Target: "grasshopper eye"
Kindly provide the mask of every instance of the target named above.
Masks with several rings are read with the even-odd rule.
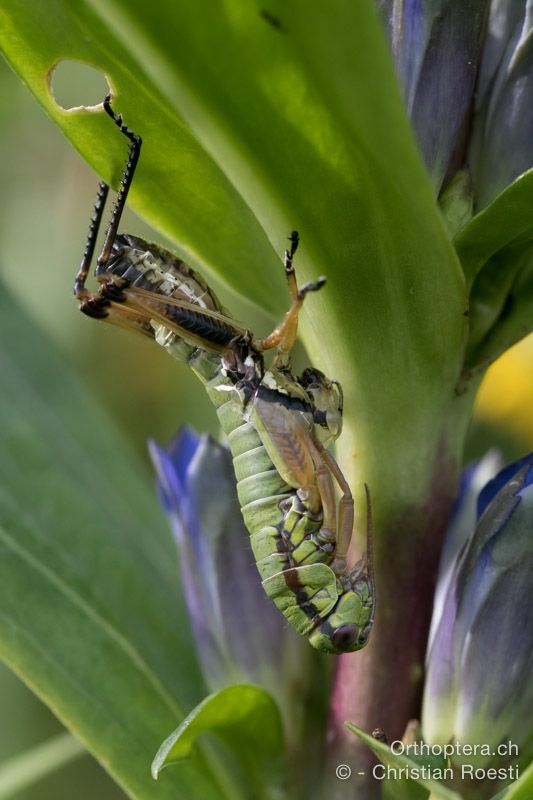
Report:
[[[352,650],[354,645],[358,642],[359,634],[359,628],[357,624],[353,623],[348,623],[341,626],[334,631],[330,639],[337,650],[346,652]]]
[[[299,379],[301,384],[306,388],[312,385],[322,386],[326,383],[327,379],[324,374],[317,369],[311,367],[307,367],[303,372]]]

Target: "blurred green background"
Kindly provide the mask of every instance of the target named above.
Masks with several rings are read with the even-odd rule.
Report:
[[[2,143],[0,174],[0,270],[3,281],[85,379],[88,387],[100,400],[120,428],[130,437],[146,466],[147,481],[152,480],[145,444],[150,435],[165,444],[185,420],[197,429],[217,434],[216,416],[202,388],[192,374],[171,361],[148,341],[102,324],[97,324],[80,314],[70,292],[81,256],[97,184],[97,176],[88,168],[9,68],[0,60],[0,139]],[[490,370],[480,393],[465,460],[481,455],[490,445],[498,445],[509,460],[533,448],[533,341],[531,337],[513,349]],[[61,724],[6,668],[0,666],[0,701],[1,705],[0,762],[61,731]],[[20,800],[49,800],[60,798],[114,798],[125,797],[92,759],[85,755],[30,789],[11,795]],[[56,77],[53,90],[62,106],[100,103],[107,88],[101,75],[69,64]],[[271,320],[214,282],[215,289],[236,318],[257,331],[268,331]],[[162,242],[162,238],[130,213],[125,214],[123,230]]]

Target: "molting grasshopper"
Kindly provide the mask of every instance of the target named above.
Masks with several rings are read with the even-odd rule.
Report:
[[[342,387],[312,367],[296,378],[291,371],[290,354],[296,338],[299,312],[307,294],[322,287],[325,278],[298,288],[292,261],[298,245],[298,233],[292,232],[284,261],[291,303],[283,321],[266,338],[258,339],[231,319],[202,277],[168,251],[134,236],[118,233],[118,226],[139,157],[142,139],[123,124],[121,115],[115,115],[107,95],[103,108],[130,142],[129,156],[95,272],[100,285],[98,292],[90,292],[85,285],[108,192],[108,184],[100,183],[82,262],[76,277],[74,293],[84,313],[150,337],[177,359],[186,363],[204,383],[231,448],[242,512],[265,591],[289,621],[315,648],[332,654],[358,650],[366,644],[373,624],[375,603],[371,547],[371,507],[367,486],[367,555],[350,570],[346,561],[354,520],[353,499],[347,482],[327,447],[340,435],[342,424]],[[265,367],[264,352],[276,350],[270,367]],[[337,512],[334,481],[342,493]]]

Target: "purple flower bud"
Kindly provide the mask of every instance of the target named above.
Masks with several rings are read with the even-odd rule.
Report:
[[[530,2],[511,2],[505,0],[377,0],[385,22],[397,71],[404,93],[407,110],[426,166],[438,195],[459,170],[473,172],[474,207],[478,210],[489,203],[520,175],[533,166],[533,34],[533,15]]]
[[[233,683],[254,682],[269,690],[285,710],[290,709],[289,690],[296,695],[306,673],[311,649],[293,630],[265,595],[242,518],[236,493],[234,472],[230,452],[207,435],[199,436],[185,426],[166,449],[151,441],[148,445],[157,474],[159,492],[179,547],[183,585],[198,656],[208,686],[213,691]]]
[[[533,166],[533,18],[531,3],[493,0],[477,91],[475,123],[469,155],[469,161],[473,171],[477,207],[484,207],[521,174]]]
[[[425,741],[432,743],[456,742],[487,745],[493,752],[500,743],[510,741],[519,748],[519,755],[511,759],[519,764],[527,761],[533,741],[533,616],[530,609],[533,589],[533,453],[494,476],[481,491],[474,491],[481,473],[494,468],[486,459],[478,467],[468,470],[445,545],[436,596],[432,626],[428,648],[422,724]],[[463,759],[480,766],[496,763],[489,752]],[[477,493],[475,514],[473,500]],[[472,526],[467,534],[468,520]]]
[[[468,127],[479,61],[481,56],[486,22],[490,4],[489,0],[400,0],[380,0],[379,5],[384,16],[399,77],[404,90],[406,104],[425,163],[438,194],[447,174],[459,168],[464,151],[465,133]]]

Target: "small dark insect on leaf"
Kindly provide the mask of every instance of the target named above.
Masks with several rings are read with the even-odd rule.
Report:
[[[388,744],[388,739],[384,731],[380,728],[377,728],[372,731],[371,736],[378,741],[379,741],[385,744]]]
[[[260,11],[260,15],[265,22],[266,22],[279,32],[286,32],[286,29],[279,18],[272,14],[268,10],[262,9]]]

